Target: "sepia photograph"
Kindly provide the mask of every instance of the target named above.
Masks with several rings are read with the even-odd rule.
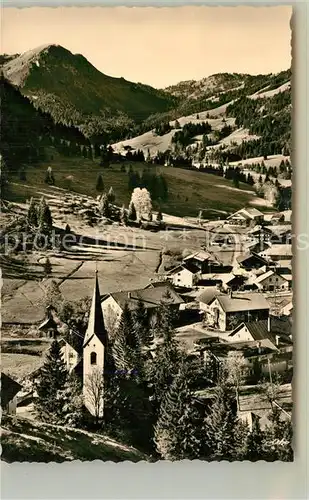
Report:
[[[68,462],[73,461],[146,462],[191,460],[212,461],[293,462],[293,244],[306,245],[293,234],[292,207],[292,6],[96,7],[3,7],[1,18],[1,250],[1,445],[3,462]]]

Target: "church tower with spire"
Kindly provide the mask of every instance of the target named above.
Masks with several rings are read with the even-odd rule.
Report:
[[[84,403],[89,412],[96,418],[101,418],[103,414],[104,371],[108,344],[108,335],[104,323],[103,314],[100,297],[100,293],[98,279],[98,272],[96,271],[93,296],[88,323],[83,346],[83,389]]]

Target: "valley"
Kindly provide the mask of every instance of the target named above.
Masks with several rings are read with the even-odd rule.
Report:
[[[124,461],[191,458],[250,460],[249,441],[253,434],[252,414],[260,421],[264,448],[256,452],[259,459],[273,461],[283,456],[290,461],[292,449],[272,448],[272,428],[286,437],[291,429],[291,383],[293,366],[292,309],[291,187],[294,167],[291,162],[291,69],[272,74],[219,73],[197,81],[190,80],[160,89],[103,74],[81,54],[74,54],[60,45],[52,44],[1,59],[1,85],[3,116],[1,143],[1,206],[0,263],[2,274],[2,376],[9,388],[2,428],[4,460],[65,461],[94,459]],[[212,446],[221,424],[209,442],[206,438],[211,411],[216,425],[216,405],[223,404],[232,446],[222,458]],[[287,403],[277,420],[272,412],[277,400],[276,389],[285,386]],[[166,452],[165,430],[169,435],[171,444],[182,420],[177,451]],[[241,432],[242,448],[235,441],[233,435]],[[246,390],[255,397],[243,400]],[[187,434],[193,443],[188,453]]]

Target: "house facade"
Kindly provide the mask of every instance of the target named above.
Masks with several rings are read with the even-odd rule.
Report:
[[[192,265],[190,270],[188,266],[184,265],[180,265],[170,271],[169,272],[166,277],[174,286],[178,287],[191,288],[195,286],[201,278],[201,273],[198,268],[194,269]]]
[[[292,245],[290,244],[273,244],[267,249],[263,251],[259,252],[259,256],[269,261],[291,260],[293,255],[292,250]]]
[[[290,287],[290,281],[283,276],[280,275],[271,270],[270,270],[265,273],[257,277],[254,282],[255,285],[260,291],[265,292],[270,291],[268,292],[277,291],[288,291]]]
[[[59,342],[61,346],[61,350],[62,356],[66,366],[66,368],[70,374],[75,369],[78,364],[80,360],[80,357],[78,353],[74,347],[69,344],[66,340],[62,339]]]
[[[268,319],[270,306],[261,293],[243,293],[239,294],[219,295],[212,300],[208,305],[207,317],[206,320],[208,324],[222,331],[227,331],[232,330],[242,322],[249,321],[263,320]]]
[[[240,226],[247,227],[254,224],[261,224],[263,221],[263,213],[258,210],[254,208],[243,208],[233,214],[227,218],[227,223],[231,225],[235,225]]]

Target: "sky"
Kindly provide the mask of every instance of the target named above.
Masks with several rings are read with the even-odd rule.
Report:
[[[292,11],[292,6],[252,7],[228,7],[186,6],[165,8],[145,7],[63,7],[53,8],[31,7],[21,9],[6,7],[2,10],[1,52],[9,54],[24,52],[35,47],[51,43],[61,45],[74,53],[83,54],[97,69],[110,76],[123,77],[128,80],[145,83],[160,88],[185,80],[197,80],[216,73],[233,72],[256,74],[275,73],[291,67],[291,37],[290,22]]]

